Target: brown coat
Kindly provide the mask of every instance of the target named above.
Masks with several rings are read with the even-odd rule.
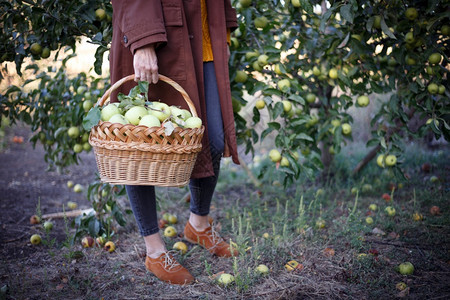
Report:
[[[203,150],[199,155],[192,175],[194,179],[213,175],[207,130],[203,75],[201,5],[200,0],[112,0],[113,10],[113,35],[110,56],[110,68],[112,84],[123,77],[134,73],[133,64],[133,54],[135,50],[143,46],[156,43],[159,73],[168,76],[177,82],[185,89],[192,100],[198,113],[206,127],[203,142]],[[224,125],[225,137],[225,151],[224,156],[232,156],[234,162],[238,164],[237,148],[228,69],[228,58],[226,38],[227,28],[233,29],[237,27],[237,23],[235,10],[231,7],[230,0],[206,0],[211,40]],[[150,86],[149,98],[188,109],[187,105],[179,93],[162,81]],[[120,92],[127,93],[134,83],[123,84]],[[111,100],[115,102],[115,94]]]

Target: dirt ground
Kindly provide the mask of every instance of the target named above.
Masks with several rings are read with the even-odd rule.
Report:
[[[217,258],[191,244],[189,253],[179,261],[190,270],[197,279],[196,283],[188,287],[171,286],[161,282],[146,271],[144,266],[145,248],[130,215],[129,226],[119,229],[114,239],[118,248],[112,255],[100,248],[83,249],[78,241],[72,249],[61,246],[67,238],[65,219],[53,219],[54,229],[46,236],[40,225],[30,225],[30,218],[39,206],[43,215],[61,211],[68,201],[75,201],[80,209],[89,208],[90,204],[83,194],[78,194],[66,187],[68,179],[85,186],[95,178],[96,167],[93,153],[83,154],[81,164],[70,167],[67,173],[48,172],[43,150],[38,144],[34,151],[28,140],[30,133],[27,128],[13,126],[8,131],[6,147],[0,151],[0,205],[2,213],[0,217],[0,299],[229,299],[373,299],[377,291],[368,292],[349,267],[353,259],[347,250],[348,245],[343,245],[341,251],[332,258],[322,255],[323,244],[304,243],[294,240],[291,244],[280,245],[281,249],[290,248],[300,252],[306,270],[301,273],[283,273],[283,264],[273,271],[276,275],[254,281],[258,285],[248,287],[246,291],[241,292],[214,284],[209,275],[223,271],[233,273],[233,260]],[[410,244],[380,238],[376,236],[368,236],[367,241],[377,246],[380,253],[401,252],[404,257],[413,257],[422,271],[405,282],[415,288],[402,294],[395,290],[395,283],[404,279],[399,275],[375,274],[368,276],[374,281],[386,282],[387,287],[379,291],[380,299],[403,297],[409,299],[423,299],[424,294],[430,299],[448,299],[450,289],[447,283],[450,275],[449,262],[435,259],[430,265],[428,255],[433,252],[433,241],[427,246],[416,243],[412,233]],[[244,187],[240,189],[233,189],[217,196],[216,206],[225,205],[221,199],[228,198],[236,199],[248,197],[253,191]],[[448,251],[448,227],[439,225],[436,229],[443,239],[436,244],[436,250]],[[177,226],[180,231],[188,215],[187,203],[175,207],[180,222]],[[37,247],[30,244],[30,237],[34,232],[43,235],[43,243]],[[266,251],[281,261],[289,260],[268,245]],[[397,263],[381,256],[379,264],[390,269]],[[213,209],[212,215],[219,221],[225,212]],[[24,143],[11,143],[13,135],[24,137]],[[431,235],[428,231],[419,233],[418,236]],[[386,295],[386,289],[394,290]],[[337,254],[340,246],[335,244]],[[78,250],[79,255],[72,255]],[[448,257],[444,252],[441,257]]]

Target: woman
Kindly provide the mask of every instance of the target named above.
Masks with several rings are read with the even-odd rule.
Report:
[[[113,36],[110,54],[110,67],[112,83],[130,74],[135,74],[136,81],[142,80],[152,83],[149,88],[149,99],[160,99],[169,105],[175,105],[187,109],[187,105],[177,91],[158,79],[158,73],[166,75],[181,85],[191,98],[206,128],[202,143],[203,147],[196,161],[189,186],[191,191],[190,216],[184,230],[185,238],[190,242],[199,244],[215,255],[226,257],[237,255],[237,251],[231,248],[210,225],[208,218],[211,201],[218,178],[221,156],[231,156],[234,162],[238,164],[237,150],[228,71],[228,59],[229,53],[227,39],[231,30],[237,27],[236,14],[228,0],[113,0]],[[126,186],[127,192],[141,234],[144,238],[147,254],[145,265],[148,270],[162,280],[174,284],[190,284],[195,278],[172,257],[167,250],[159,233],[156,210],[155,192],[153,186]],[[127,93],[134,83],[129,83],[122,86],[118,92]]]

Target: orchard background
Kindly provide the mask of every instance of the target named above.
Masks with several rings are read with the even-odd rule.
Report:
[[[238,140],[243,168],[232,166],[224,159],[222,184],[241,192],[235,194],[219,187],[217,206],[227,197],[236,202],[236,208],[226,212],[217,212],[215,216],[236,239],[237,246],[253,258],[244,263],[236,260],[231,266],[222,261],[212,272],[213,259],[189,253],[183,256],[187,264],[202,265],[209,275],[199,289],[192,288],[192,296],[209,295],[206,288],[213,286],[215,294],[231,293],[235,296],[255,295],[288,297],[300,293],[307,279],[312,286],[302,295],[309,297],[373,297],[377,288],[383,296],[411,294],[416,296],[449,294],[448,287],[432,284],[432,279],[448,278],[448,205],[449,75],[450,6],[448,1],[276,1],[239,0],[233,3],[238,13],[239,27],[231,36],[230,76]],[[2,24],[0,51],[1,64],[0,101],[2,150],[7,152],[23,142],[22,136],[42,154],[49,169],[66,178],[78,164],[91,171],[93,154],[87,141],[88,133],[82,126],[83,118],[109,85],[108,63],[107,58],[111,32],[112,9],[109,1],[48,1],[0,1]],[[47,250],[64,248],[69,261],[85,265],[91,259],[100,255],[78,250],[81,238],[87,235],[123,243],[138,240],[126,224],[133,223],[122,187],[103,184],[93,177],[85,183],[78,200],[94,210],[69,221],[72,226],[65,233],[68,240],[46,244]],[[411,253],[411,259],[423,258],[413,278],[401,279],[393,266],[408,258],[407,254],[389,256],[398,247],[420,249],[419,254]],[[188,190],[162,189],[160,213],[170,211],[182,216],[186,213],[177,209],[177,204]],[[235,275],[236,283],[230,287],[217,286],[213,275],[224,270]],[[269,264],[272,274],[265,278],[255,277],[252,270],[259,263]],[[7,296],[22,295],[7,275],[2,282]],[[295,258],[305,269],[286,273],[284,263]],[[87,283],[83,286],[94,297],[105,295],[105,290]],[[427,275],[434,289],[415,286]],[[427,234],[414,240],[411,235],[412,228]],[[374,275],[376,271],[386,272],[377,282]],[[407,286],[404,290],[394,286],[401,280]],[[376,211],[367,208],[381,199]],[[278,215],[269,225],[266,215]],[[430,250],[434,247],[444,252],[437,254]],[[322,279],[329,284],[325,289],[320,283]],[[88,43],[90,51],[80,53]],[[398,210],[390,216],[388,207]],[[386,247],[384,254],[375,245]],[[438,207],[440,212],[430,211],[430,207]],[[54,295],[65,295],[63,288]],[[79,69],[80,64],[94,67]],[[162,290],[164,285],[151,281]],[[268,238],[262,238],[263,233],[270,233]],[[121,253],[132,255],[125,248]],[[324,261],[321,252],[331,261]],[[273,249],[282,249],[277,255]]]

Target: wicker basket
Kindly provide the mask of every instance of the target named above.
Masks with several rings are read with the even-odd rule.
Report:
[[[201,143],[204,131],[204,125],[199,129],[184,129],[177,126],[170,136],[165,136],[164,127],[151,127],[105,122],[101,121],[91,129],[89,142],[93,147],[101,181],[113,184],[168,186],[183,186],[188,184],[197,156],[203,147]],[[180,93],[188,105],[193,117],[198,115],[190,98],[181,86],[169,78],[159,74],[159,79],[169,84]],[[103,106],[112,92],[126,82],[134,79],[134,74],[121,79],[108,89],[96,105]]]

